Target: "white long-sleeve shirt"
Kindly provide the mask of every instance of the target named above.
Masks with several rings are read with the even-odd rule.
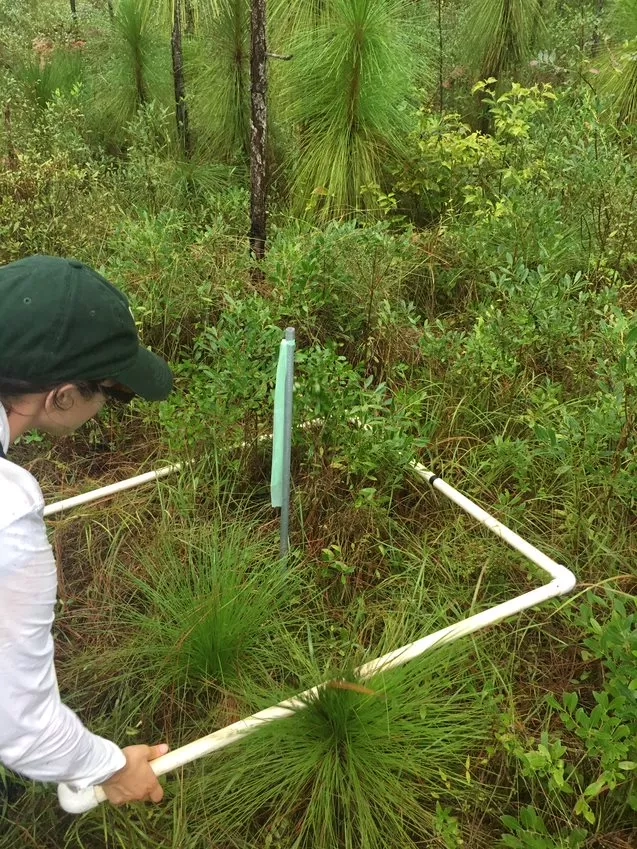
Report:
[[[57,585],[56,563],[47,536],[43,516],[44,499],[38,483],[29,472],[6,459],[0,458],[0,763],[32,779],[47,782],[65,781],[78,790],[101,783],[125,765],[125,756],[114,743],[91,733],[61,700],[54,665],[54,645],[51,631],[54,615]],[[6,455],[9,445],[9,427],[6,412],[0,403],[0,442]]]

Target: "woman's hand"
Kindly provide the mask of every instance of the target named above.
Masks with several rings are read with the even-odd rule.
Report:
[[[151,768],[149,762],[167,753],[169,747],[165,744],[151,746],[141,745],[135,745],[127,747],[122,750],[126,758],[126,765],[102,784],[102,788],[109,802],[114,805],[118,806],[133,802],[146,801],[157,803],[162,800],[164,793],[163,789]]]

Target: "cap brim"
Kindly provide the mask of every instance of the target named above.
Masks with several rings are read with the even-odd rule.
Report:
[[[160,357],[140,345],[134,364],[113,376],[118,382],[132,390],[135,394],[149,401],[159,401],[167,398],[173,387],[173,376],[167,363]]]

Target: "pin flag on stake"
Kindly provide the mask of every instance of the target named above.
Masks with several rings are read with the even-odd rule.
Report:
[[[293,412],[294,364],[295,348],[295,328],[288,327],[285,332],[285,336],[280,345],[275,387],[271,481],[271,505],[281,509],[280,533],[280,552],[282,559],[287,555],[289,547],[290,470],[291,458],[291,443]]]

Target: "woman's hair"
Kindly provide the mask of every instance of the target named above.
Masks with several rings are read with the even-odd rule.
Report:
[[[62,384],[58,382],[53,384],[39,384],[17,379],[0,377],[0,401],[7,413],[11,411],[12,403],[27,395],[58,390]],[[89,400],[100,391],[101,381],[71,381],[77,388],[83,398]],[[56,394],[55,403],[59,409],[64,409],[60,403]]]

